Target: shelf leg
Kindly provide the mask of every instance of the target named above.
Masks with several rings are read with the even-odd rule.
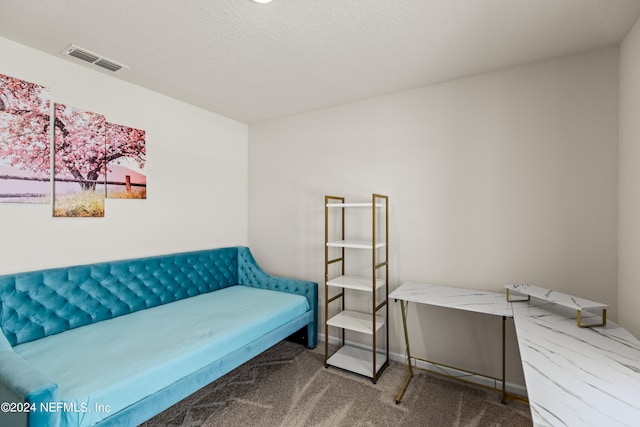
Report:
[[[506,290],[506,300],[509,302],[525,302],[530,301],[531,296],[529,295],[528,294],[526,299],[512,299],[512,297],[510,295],[510,290],[508,287]]]
[[[581,315],[581,311],[577,309],[577,326],[581,328],[587,328],[601,326],[605,326],[607,318],[606,317],[606,309],[602,309],[602,321],[601,323],[593,324],[583,324],[582,322]]]
[[[506,352],[505,348],[506,344],[506,316],[502,316],[502,404],[506,404],[507,393],[506,392]]]

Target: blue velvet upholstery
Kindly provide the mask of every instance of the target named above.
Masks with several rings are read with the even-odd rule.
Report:
[[[317,344],[317,283],[277,277],[265,273],[256,263],[247,247],[232,247],[59,268],[0,276],[0,394],[0,400],[12,398],[37,404],[57,400],[57,386],[15,354],[11,347],[71,329],[238,284],[303,295],[309,301],[310,311],[295,322],[283,325],[258,344],[254,343],[248,351],[237,351],[238,356],[212,364],[207,374],[195,376],[201,381],[210,382],[302,327],[307,326],[307,346],[313,349]],[[176,402],[167,396],[185,396],[197,390],[202,384],[185,379],[179,386],[179,392],[169,390],[149,399],[150,409],[143,401],[130,406],[125,415],[114,414],[105,421],[116,424],[125,419],[143,420]],[[56,425],[59,421],[59,413],[29,413],[28,426],[41,426]]]
[[[16,345],[69,329],[77,327],[218,289],[238,283],[238,248],[234,247],[102,263],[44,270],[0,277],[0,322],[3,331],[11,345]]]
[[[306,297],[312,310],[313,320],[308,326],[308,347],[313,348],[317,345],[317,332],[318,312],[317,308],[318,294],[317,284],[313,285],[306,281],[285,278],[269,275],[260,268],[250,251],[248,247],[240,247],[238,257],[239,262],[238,271],[238,282],[244,285],[293,293]]]

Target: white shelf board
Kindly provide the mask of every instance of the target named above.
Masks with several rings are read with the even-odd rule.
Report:
[[[332,247],[364,249],[374,249],[371,241],[342,240],[339,241],[326,242],[328,247]],[[377,242],[375,246],[377,248],[381,248],[385,246],[385,242]]]
[[[346,345],[343,346],[327,360],[327,364],[359,374],[373,379],[373,351]],[[376,372],[377,374],[386,361],[386,354],[378,352],[376,354]]]
[[[327,321],[327,325],[342,328],[353,331],[373,335],[372,325],[373,317],[372,319],[373,314],[348,310],[344,310],[331,318]],[[382,327],[385,322],[385,316],[375,315],[376,323],[376,331]]]
[[[551,290],[527,284],[512,284],[510,285],[506,285],[505,288],[517,293],[530,296],[567,307],[581,311],[591,309],[607,309],[609,305],[574,296]]]
[[[327,202],[326,207],[331,208],[342,208],[363,207],[368,208],[372,207],[372,203],[370,202],[363,202],[361,203],[328,203]],[[385,203],[376,203],[376,208],[381,208],[385,207]]]
[[[343,275],[335,278],[327,282],[327,286],[330,286],[368,292],[372,292],[373,287],[372,278],[370,277],[350,275]],[[378,289],[385,286],[385,279],[377,278],[376,281],[376,289]]]

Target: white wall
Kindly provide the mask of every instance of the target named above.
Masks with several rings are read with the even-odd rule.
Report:
[[[323,195],[344,195],[349,201],[368,200],[372,191],[390,196],[390,253],[391,289],[408,280],[501,292],[507,283],[529,283],[611,304],[610,318],[617,319],[617,212],[618,48],[612,48],[471,77],[249,126],[249,244],[267,270],[319,282],[323,307],[324,239]],[[413,317],[413,351],[416,355],[499,375],[499,322],[477,315],[463,315],[435,309],[417,311],[419,317],[431,327],[421,330]],[[522,381],[516,345],[510,325],[507,381]],[[392,352],[404,352],[398,304],[391,304]]]
[[[620,54],[620,95],[619,174],[619,288],[618,295],[620,324],[640,338],[640,315],[638,315],[638,304],[640,300],[640,20],[622,42]]]
[[[116,79],[104,74],[34,50],[0,37],[0,73],[50,87],[51,100],[105,115],[108,121],[146,130],[148,191],[147,200],[106,200],[105,218],[53,218],[51,205],[10,204],[0,202],[0,274],[49,267],[205,248],[247,244],[247,176],[248,126]]]

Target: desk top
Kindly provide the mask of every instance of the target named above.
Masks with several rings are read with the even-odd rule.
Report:
[[[513,302],[514,321],[534,425],[545,426],[565,425],[570,426],[589,426],[638,425],[640,418],[640,341],[623,328],[610,321],[604,327],[582,328],[576,327],[576,311],[556,304],[538,300],[528,302]]]
[[[431,305],[500,316],[513,317],[511,303],[507,302],[505,294],[501,293],[487,292],[446,286],[434,285],[410,282],[406,282],[389,294],[389,298],[423,304]]]

